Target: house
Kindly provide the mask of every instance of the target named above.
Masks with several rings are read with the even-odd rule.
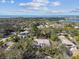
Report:
[[[64,24],[60,24],[54,23],[55,24],[51,24],[50,27],[55,28],[64,28]]]
[[[30,31],[22,31],[24,32],[20,32],[18,35],[18,37],[22,38],[26,38],[29,32]]]
[[[41,27],[41,29],[44,28],[44,25],[40,25],[36,27],[40,29]]]
[[[45,56],[45,58],[43,59],[54,59],[50,56]]]
[[[59,36],[59,38],[62,44],[64,44],[66,48],[69,48],[69,53],[68,51],[69,54],[72,53],[71,55],[75,56],[78,55],[79,55],[79,49],[77,49],[77,47],[73,42],[69,40],[64,36]]]
[[[1,41],[5,42],[8,38],[2,38],[0,41]]]
[[[24,28],[24,30],[28,31],[32,29],[30,28],[26,28],[28,27]]]
[[[10,42],[5,43],[3,46],[0,47],[6,50],[9,50],[11,47],[11,45],[12,47],[14,43],[10,41]]]
[[[6,50],[8,50],[12,47],[10,46],[13,46],[14,43],[10,41],[11,42],[7,42],[6,44],[7,46]]]
[[[34,46],[39,47],[45,47],[45,46],[49,47],[50,45],[50,43],[49,39],[34,39]]]
[[[73,56],[77,56],[78,55],[79,57],[79,49],[76,48],[78,47],[74,47],[69,50],[73,53]]]
[[[10,34],[17,35],[17,33],[15,32],[10,32],[12,33]]]
[[[79,26],[74,26],[75,29],[79,29]]]
[[[70,46],[74,47],[76,45],[73,43],[64,36],[58,36],[59,40],[60,38],[61,43],[65,45],[66,46]]]

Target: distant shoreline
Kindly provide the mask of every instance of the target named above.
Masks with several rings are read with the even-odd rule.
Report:
[[[68,18],[73,17],[71,18],[75,17],[79,17],[79,15],[45,15],[41,16],[43,15],[40,16],[36,15],[38,16],[34,15],[0,15],[0,18],[17,18],[21,17],[26,18],[44,18],[57,17],[66,17]]]

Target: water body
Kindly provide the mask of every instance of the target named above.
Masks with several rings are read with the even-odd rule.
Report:
[[[50,15],[46,14],[48,15],[0,15],[0,18],[10,18],[23,17],[27,18],[30,17],[34,18],[39,17],[47,17],[45,18],[52,17],[64,17],[68,18],[72,17],[73,18],[79,16],[77,15]]]
[[[74,19],[72,20],[64,20],[64,22],[79,22],[79,19],[75,20]]]

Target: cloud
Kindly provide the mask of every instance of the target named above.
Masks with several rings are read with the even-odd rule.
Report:
[[[32,0],[32,2],[22,3],[19,4],[19,6],[23,7],[27,10],[28,9],[36,12],[43,13],[64,13],[64,11],[57,11],[59,10],[55,11],[57,10],[51,10],[50,7],[52,8],[54,5],[56,7],[61,5],[62,4],[58,1],[54,2],[52,0],[52,2],[48,0]]]
[[[7,1],[5,0],[1,0],[2,3],[5,3]]]
[[[53,1],[51,5],[54,6],[61,6],[61,2],[57,1],[54,2]]]
[[[51,13],[64,13],[64,11],[54,10],[55,11],[51,11]]]
[[[57,10],[50,10],[45,12],[48,14],[62,14],[66,12],[67,11]]]
[[[19,6],[20,6],[33,9],[40,9],[40,8],[42,9],[46,8],[47,10],[47,8],[53,6],[51,7],[56,6],[60,6],[62,4],[58,1],[54,2],[50,2],[49,0],[33,0],[32,2],[22,3],[19,4]]]
[[[28,10],[16,10],[10,11],[10,10],[7,12],[18,13],[32,13],[34,11]]]
[[[16,2],[13,0],[11,0],[12,5],[14,3]]]
[[[41,3],[31,2],[29,3],[20,3],[20,6],[31,7],[41,7],[45,5]]]
[[[47,4],[48,4],[48,0],[33,0],[32,2],[24,3],[20,3],[19,5],[23,7],[29,8],[30,9],[37,10],[46,8]]]
[[[33,0],[33,2],[44,2],[42,3],[47,2],[48,2],[48,0]]]
[[[0,0],[0,3],[13,3],[11,4],[15,3],[15,0]]]
[[[27,13],[28,14],[34,12],[30,10],[2,10],[4,11],[0,11],[1,14],[4,14],[9,15],[7,14],[12,15],[17,15],[15,14],[19,15],[23,15]]]
[[[34,3],[30,2],[32,3],[21,3],[20,6],[22,6],[28,9],[35,10],[42,10],[47,9],[46,5],[44,4],[38,3]]]
[[[56,14],[61,13],[61,14],[65,13],[65,11],[59,10],[49,10],[51,11],[47,10],[42,10],[42,13],[41,10],[37,11],[29,10],[15,10],[13,11],[9,11],[7,12],[18,13],[33,13],[37,14],[35,13],[47,14]]]
[[[79,8],[75,8],[77,9],[73,9],[69,12],[74,13],[78,13],[79,12]]]

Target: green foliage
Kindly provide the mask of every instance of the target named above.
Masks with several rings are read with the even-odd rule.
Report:
[[[53,33],[52,33],[50,37],[51,40],[53,41],[57,41],[58,39],[57,34]]]
[[[38,29],[36,25],[34,23],[32,26],[32,31],[35,37],[36,36],[38,35]]]
[[[0,38],[3,38],[3,34],[0,34]]]
[[[4,49],[1,49],[0,47],[0,59],[6,59],[5,56],[5,54]]]
[[[14,39],[11,41],[16,42],[17,42],[21,39],[17,36],[15,35],[10,38]]]
[[[79,35],[78,35],[76,36],[75,37],[76,40],[79,44]]]
[[[0,41],[0,46],[1,46],[5,43],[3,41]]]
[[[78,54],[77,56],[73,56],[72,59],[79,59],[79,58]]]
[[[10,30],[9,29],[17,32],[17,33],[21,31],[22,30],[27,27],[30,28],[31,28],[31,29],[30,33],[28,37],[24,39],[20,39],[17,35],[12,35],[7,39],[7,43],[9,41],[13,41],[14,43],[10,50],[6,51],[7,50],[0,50],[0,59],[44,59],[44,57],[49,56],[50,56],[54,59],[65,59],[64,57],[66,57],[66,53],[68,49],[67,50],[65,46],[60,47],[59,45],[60,45],[58,42],[58,38],[57,34],[63,32],[61,31],[66,31],[66,33],[72,34],[74,37],[74,35],[76,36],[76,40],[79,41],[79,34],[78,30],[74,29],[74,26],[73,28],[72,23],[64,28],[65,29],[59,28],[59,29],[51,27],[47,28],[46,27],[41,29],[40,29],[36,26],[39,26],[39,24],[43,24],[43,25],[47,23],[48,23],[49,26],[54,24],[55,23],[61,24],[63,23],[56,22],[52,22],[52,20],[56,20],[55,21],[59,19],[65,19],[63,18],[42,18],[44,19],[38,18],[15,18],[17,20],[14,20],[14,18],[12,20],[7,18],[7,20],[0,20],[1,24],[2,22],[3,24],[4,25],[0,26],[0,29],[3,29],[4,30],[4,34],[11,34],[10,31],[6,31],[6,30]],[[51,46],[50,47],[38,48],[34,48],[33,45],[32,46],[34,40],[33,39],[34,37],[39,38],[46,38],[50,39],[51,43]],[[4,43],[2,40],[0,43],[0,45],[1,47]],[[0,38],[4,37],[2,36],[4,35],[0,34]],[[73,59],[77,58],[78,59],[78,55],[77,57],[73,57]],[[65,58],[67,59],[69,58]],[[33,23],[34,22],[36,23]],[[65,53],[65,56],[64,55]]]
[[[17,42],[21,39],[16,35],[12,35],[5,41],[10,41]]]
[[[20,54],[22,54],[20,50],[16,49],[11,50],[7,51],[6,51],[5,55],[6,59],[22,59],[22,55]]]

